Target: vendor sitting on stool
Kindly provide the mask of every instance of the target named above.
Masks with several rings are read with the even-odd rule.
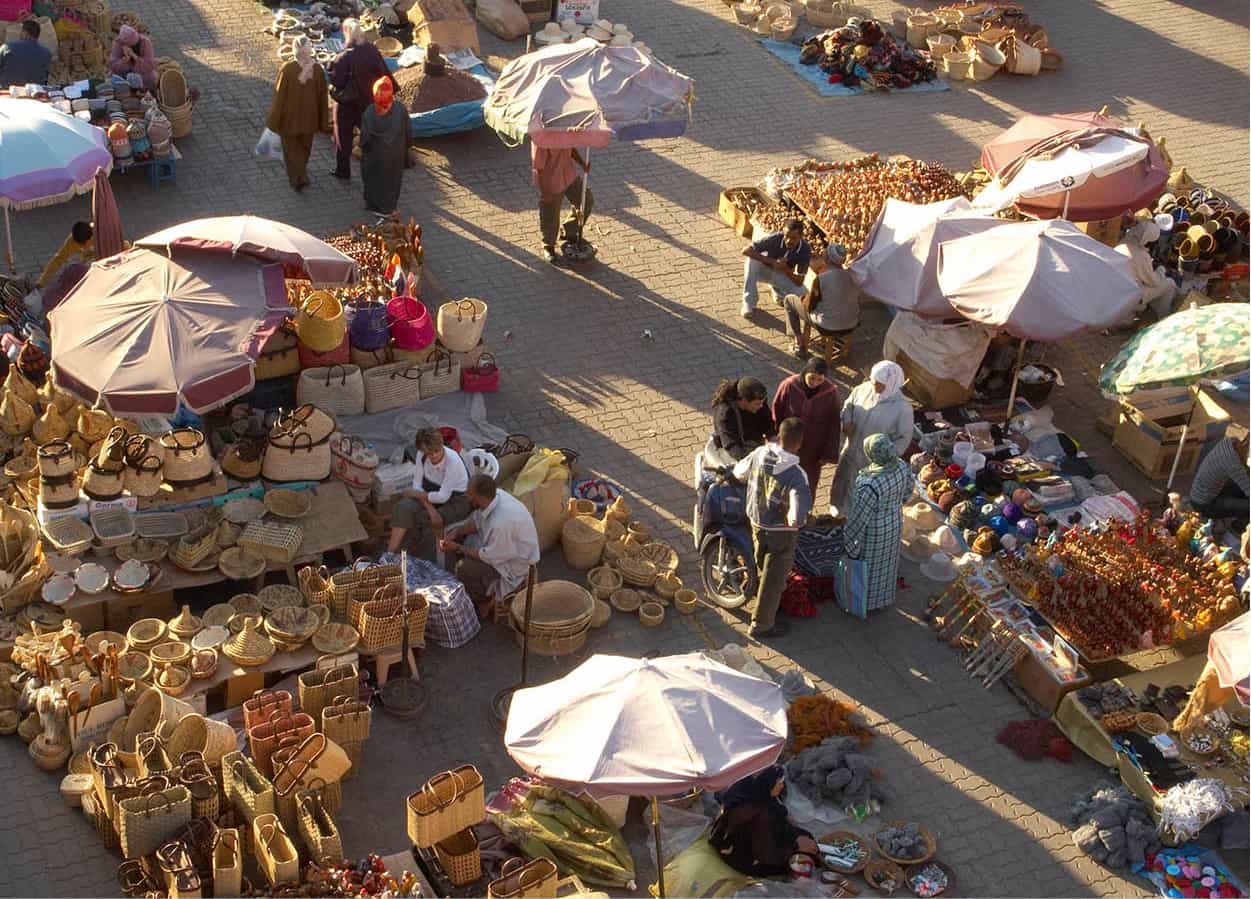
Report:
[[[460,555],[453,572],[464,585],[481,618],[488,616],[493,602],[501,600],[526,583],[530,567],[540,560],[540,551],[536,528],[530,513],[520,501],[498,487],[489,475],[479,474],[470,479],[467,496],[474,510],[468,522],[448,533],[438,546],[448,555]],[[472,546],[465,541],[472,537]]]
[[[404,491],[392,514],[392,528],[387,552],[397,553],[407,538],[413,556],[435,562],[436,537],[446,526],[456,524],[468,518],[472,509],[466,491],[469,481],[468,470],[458,453],[446,451],[440,431],[432,427],[418,430],[415,438],[417,465],[412,488]]]
[[[814,269],[803,279],[806,290],[802,297],[794,293],[785,295],[784,306],[787,319],[787,330],[792,339],[792,349],[796,356],[803,358],[808,354],[809,327],[815,327],[820,336],[831,338],[836,342],[838,357],[846,353],[850,337],[860,322],[859,291],[843,266],[847,256],[846,249],[839,244],[829,244],[822,259],[814,260]]]
[[[809,855],[816,862],[818,846],[810,834],[791,823],[783,798],[785,791],[785,772],[781,766],[773,766],[737,782],[717,797],[721,804],[721,811],[713,823],[708,840],[729,866],[745,874],[764,877],[788,874],[790,857],[797,853]]]
[[[780,304],[784,296],[803,284],[811,259],[811,247],[803,237],[802,223],[797,219],[788,219],[782,231],[770,234],[756,241],[741,252],[745,258],[743,292],[740,313],[744,318],[750,318],[756,308],[758,296],[757,282],[764,275],[774,292],[776,301]]]
[[[1237,440],[1227,437],[1218,442],[1201,462],[1192,483],[1190,494],[1191,505],[1197,510],[1212,519],[1233,519],[1244,528],[1248,521],[1249,483],[1248,436]]]

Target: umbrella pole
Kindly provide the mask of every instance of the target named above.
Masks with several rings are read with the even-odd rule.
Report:
[[[1013,379],[1007,409],[1007,419],[1010,420],[1013,415],[1013,410],[1018,388],[1019,371],[1022,364],[1025,347],[1025,340],[1021,337],[1015,364],[1013,370]]]
[[[1192,406],[1186,422],[1181,433],[1178,447],[1170,472],[1165,491],[1170,490],[1174,481],[1180,462],[1180,460],[1192,421],[1195,407],[1199,403],[1195,402]]]
[[[590,149],[588,146],[585,151],[584,163],[585,165],[581,194],[579,215],[581,224],[583,231],[583,240],[586,240],[584,229],[586,224],[587,216],[587,202],[589,175],[590,153]]]
[[[658,899],[665,899],[666,895],[663,868],[663,860],[661,848],[661,830],[659,800],[654,794],[651,798],[653,832],[655,844],[655,854],[656,858]]]
[[[1061,217],[1062,219],[1067,220],[1071,195],[1071,189],[1065,191],[1065,200],[1063,210]]]
[[[527,577],[523,622],[523,637],[521,661],[521,675],[519,687],[527,685],[528,680],[528,659],[529,639],[532,610],[532,600],[535,582],[535,568],[531,565]]]
[[[12,247],[10,220],[10,210],[6,205],[5,210],[5,225],[6,247],[6,258],[9,270],[12,275],[16,272],[14,257]]]

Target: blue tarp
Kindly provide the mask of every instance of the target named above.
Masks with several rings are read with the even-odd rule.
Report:
[[[813,87],[821,96],[854,96],[867,92],[862,88],[853,88],[838,84],[829,84],[827,74],[815,65],[804,65],[799,62],[801,48],[793,43],[764,39],[759,42],[769,52],[791,66],[798,76]],[[949,85],[941,80],[930,82],[921,82],[905,89],[892,89],[904,92],[933,92],[950,90]]]
[[[486,97],[482,99],[460,102],[429,111],[410,115],[410,133],[413,138],[438,136],[473,130],[484,125],[483,107]],[[488,69],[480,64],[467,71],[484,85],[488,97],[495,83]],[[387,59],[387,63],[392,72],[398,71],[399,65],[395,59]]]

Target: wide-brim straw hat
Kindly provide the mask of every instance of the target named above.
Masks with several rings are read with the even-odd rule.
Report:
[[[951,557],[944,553],[933,553],[929,560],[920,566],[922,574],[932,580],[940,582],[950,582],[958,576],[958,571]]]
[[[906,523],[910,523],[921,532],[929,532],[943,524],[945,519],[941,512],[926,502],[917,502],[904,507],[903,514]]]
[[[614,34],[609,43],[613,47],[627,48],[632,46],[633,35],[629,32]]]
[[[965,551],[955,530],[950,525],[944,524],[937,528],[929,535],[928,539],[933,551],[940,552],[950,556],[959,555]]]
[[[568,34],[562,30],[559,24],[554,22],[547,22],[541,31],[536,32],[534,39],[536,43],[545,44],[564,42],[568,38]]]
[[[600,27],[597,24],[590,27],[586,32],[587,36],[601,42],[607,42],[611,40],[613,36],[611,31]]]
[[[249,618],[241,631],[222,644],[222,652],[233,661],[244,666],[256,666],[266,663],[275,653],[274,644],[258,630],[255,620]]]
[[[924,537],[916,537],[901,543],[902,556],[917,564],[927,563],[933,554],[933,548]]]

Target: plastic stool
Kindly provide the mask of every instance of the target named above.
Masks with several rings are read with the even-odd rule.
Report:
[[[176,159],[172,156],[162,159],[154,159],[148,167],[149,180],[152,187],[157,188],[162,181],[176,181]]]

